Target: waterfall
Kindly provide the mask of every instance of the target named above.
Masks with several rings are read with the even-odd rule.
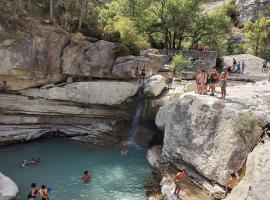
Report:
[[[137,135],[139,131],[140,125],[140,119],[141,115],[144,105],[144,100],[145,100],[143,91],[143,87],[140,87],[138,91],[137,105],[136,112],[136,113],[133,119],[130,132],[129,133],[129,138],[128,142],[131,144],[136,145],[136,144],[135,140]]]

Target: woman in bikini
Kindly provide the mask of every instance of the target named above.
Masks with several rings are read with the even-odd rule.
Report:
[[[36,187],[36,183],[32,183],[31,186],[31,190],[28,195],[28,200],[36,200],[37,194],[38,192]]]

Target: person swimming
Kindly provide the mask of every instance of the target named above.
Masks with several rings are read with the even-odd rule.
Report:
[[[36,183],[32,183],[31,186],[31,190],[28,194],[28,200],[35,200],[37,196],[38,190],[37,192]]]
[[[37,164],[41,162],[40,158],[35,158],[33,156],[31,160],[24,160],[21,162],[21,166],[24,167],[26,167],[31,164],[33,165]]]
[[[90,172],[86,170],[85,172],[84,170],[84,174],[81,178],[81,180],[85,183],[89,182],[91,179],[92,178]]]
[[[39,191],[39,192],[41,196],[42,200],[49,200],[49,195],[45,185],[42,185],[40,190]]]
[[[124,140],[123,140],[121,142],[122,147],[121,154],[124,155],[128,153],[128,150],[129,146],[128,141]]]

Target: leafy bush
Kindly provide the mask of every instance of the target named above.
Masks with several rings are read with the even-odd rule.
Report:
[[[248,112],[243,114],[239,116],[235,122],[234,123],[234,130],[237,135],[238,135],[246,141],[249,136],[249,134],[252,134],[253,129],[254,131],[255,121],[254,116],[252,112],[250,111]]]
[[[178,72],[182,70],[183,68],[187,67],[191,67],[191,63],[190,59],[184,58],[184,57],[180,55],[176,55],[173,57],[172,64],[172,65],[174,72]]]
[[[235,2],[236,1],[232,1],[228,3],[223,5],[222,9],[225,14],[229,16],[234,24],[234,25],[238,25],[239,23],[238,16],[239,18],[239,11],[238,13],[237,8]]]
[[[123,44],[119,44],[116,49],[115,53],[116,57],[121,57],[130,55],[130,51],[128,47],[127,46]]]

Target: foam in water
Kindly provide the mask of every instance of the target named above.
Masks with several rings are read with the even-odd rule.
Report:
[[[30,184],[35,181],[39,187],[42,183],[51,188],[50,199],[63,200],[120,200],[141,200],[145,199],[144,184],[147,177],[151,172],[151,168],[146,159],[146,150],[130,147],[128,154],[121,157],[121,146],[106,148],[97,148],[88,144],[84,144],[66,139],[53,138],[44,140],[26,143],[0,147],[0,171],[14,180],[18,184],[20,192],[17,200],[25,200],[30,189]],[[31,159],[32,156],[41,157],[41,162],[39,165],[22,168],[20,165],[22,159]],[[84,170],[89,170],[93,177],[91,182],[87,184],[82,183],[80,179]]]

